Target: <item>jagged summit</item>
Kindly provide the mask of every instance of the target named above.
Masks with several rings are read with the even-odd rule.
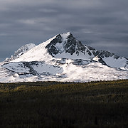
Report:
[[[67,33],[59,34],[45,47],[47,48],[49,53],[53,56],[57,56],[55,55],[60,54],[64,52],[65,53],[69,53],[70,55],[77,54],[75,55],[79,56],[80,52],[84,54],[85,54],[85,51],[86,47],[79,41],[69,32]]]
[[[81,41],[77,40],[70,32],[67,33],[59,34],[56,36],[54,38],[46,47],[47,51],[48,49],[49,54],[56,58],[65,58],[76,59],[80,59],[87,60],[92,58],[93,57],[94,57],[93,53],[91,52],[95,50],[94,49],[85,45],[82,44]]]

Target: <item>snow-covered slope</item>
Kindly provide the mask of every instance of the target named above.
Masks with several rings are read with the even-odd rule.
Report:
[[[44,62],[15,62],[3,65],[4,70],[5,69],[9,69],[11,75],[8,75],[8,77],[5,73],[6,79],[0,79],[0,82],[11,82],[36,81],[65,81],[84,82],[91,81],[108,80],[127,79],[128,79],[128,71],[125,71],[117,70],[113,68],[111,68],[98,62],[94,62],[86,64],[79,65],[75,65],[72,61],[72,60],[67,59],[69,60],[64,60],[67,61],[63,63],[59,63],[59,61],[54,65],[47,64]]]
[[[12,82],[33,81],[80,81],[84,82],[89,81],[103,80],[124,79],[128,79],[128,61],[125,57],[120,57],[114,54],[107,51],[99,51],[89,46],[84,45],[79,41],[69,32],[67,33],[59,34],[48,40],[36,46],[33,44],[26,45],[17,50],[13,56],[5,62],[0,64],[0,82]]]
[[[56,37],[54,37],[50,39],[45,42],[42,43],[34,47],[18,58],[14,60],[10,61],[13,62],[17,62],[24,61],[28,62],[31,61],[47,61],[53,58],[52,57],[51,55],[50,55],[45,47]]]
[[[15,51],[14,55],[11,56],[11,58],[6,58],[6,60],[4,61],[8,62],[18,58],[25,53],[37,45],[34,44],[32,43],[28,44],[27,44],[21,47],[16,51]]]
[[[106,64],[107,65],[114,68],[119,68],[124,70],[128,70],[128,66],[127,68],[128,64],[128,59],[127,58],[118,56],[113,53],[111,53],[107,51],[97,51],[100,52],[96,55],[100,58],[102,58],[102,59]]]

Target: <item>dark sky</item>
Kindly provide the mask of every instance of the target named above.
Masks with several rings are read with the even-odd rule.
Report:
[[[85,44],[93,47],[97,49],[107,50],[115,53],[118,55],[128,57],[128,0],[0,0],[0,61],[3,61],[6,57],[10,57],[18,48],[28,43],[33,43],[38,44],[43,42],[57,34],[66,32],[70,31],[77,39],[81,41]]]

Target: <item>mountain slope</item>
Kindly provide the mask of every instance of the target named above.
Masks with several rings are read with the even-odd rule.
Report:
[[[27,44],[23,46],[16,51],[15,51],[14,55],[11,56],[11,58],[6,58],[6,60],[4,61],[8,62],[14,60],[18,58],[25,53],[36,46],[35,44],[31,43],[29,44]]]
[[[124,79],[128,79],[128,61],[125,57],[120,57],[114,54],[107,51],[99,51],[89,46],[84,45],[79,41],[69,32],[67,33],[59,34],[48,40],[36,46],[32,44],[31,47],[27,46],[23,47],[16,51],[14,55],[3,64],[0,67],[1,70],[6,70],[10,73],[6,79],[4,80],[8,82],[23,81],[48,81],[46,80],[53,81],[84,81],[82,82],[89,81],[103,80]],[[4,82],[2,78],[0,78],[0,82]],[[3,75],[4,78],[7,75]]]

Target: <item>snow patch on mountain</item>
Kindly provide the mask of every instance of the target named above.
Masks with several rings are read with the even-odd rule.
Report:
[[[102,59],[106,62],[106,63],[108,66],[116,68],[121,68],[125,66],[127,61],[127,59],[122,57],[121,57],[117,59],[112,56],[113,57],[106,57]]]
[[[85,82],[89,81],[93,81],[108,80],[123,79],[128,79],[128,75],[127,74],[128,72],[125,72],[119,71],[113,68],[111,68],[107,66],[100,64],[102,63],[100,63],[96,62],[92,63],[85,65],[82,66],[74,65],[71,64],[64,67],[64,72],[62,72],[67,74],[67,77],[63,80],[70,81],[75,81],[79,82],[81,81]]]

